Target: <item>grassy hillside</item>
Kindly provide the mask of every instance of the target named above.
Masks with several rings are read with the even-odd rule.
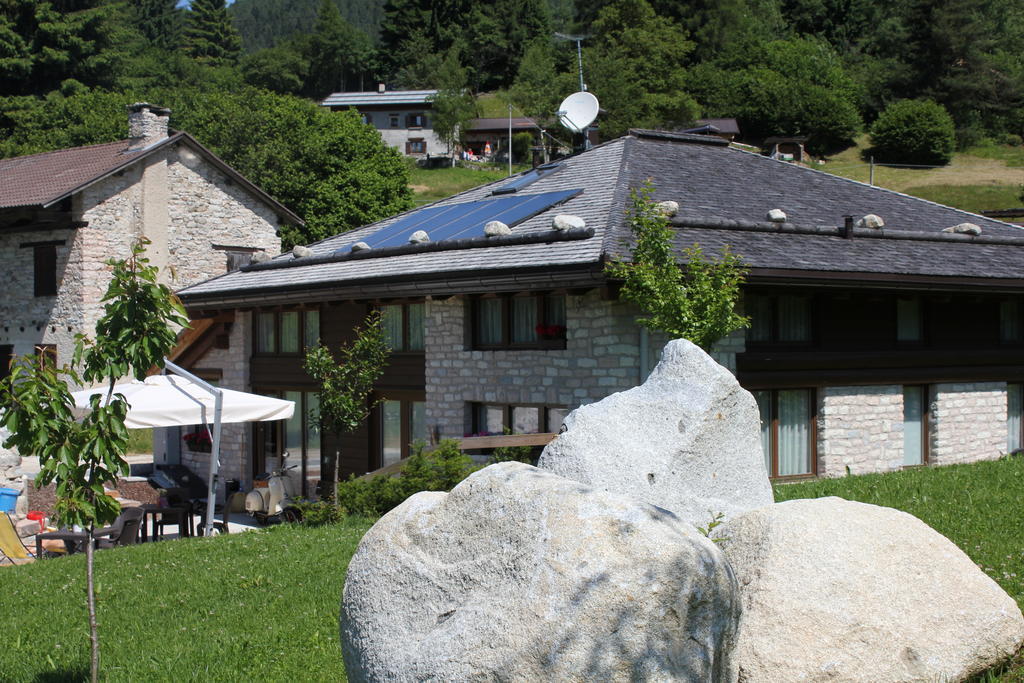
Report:
[[[418,206],[435,201],[481,185],[508,177],[508,170],[506,166],[488,164],[471,167],[454,167],[448,168],[428,169],[418,168],[410,158],[409,165],[410,186],[414,192],[414,200]],[[515,165],[512,172],[517,173],[528,167],[521,165]]]
[[[937,168],[919,168],[875,166],[874,184],[890,189],[973,212],[987,210],[1013,208],[1024,205],[1020,198],[1021,189],[1024,184],[1024,148],[989,144],[956,154],[948,166]],[[825,164],[816,167],[827,172],[864,182],[869,182],[871,165],[860,156],[868,141],[865,136],[853,147],[827,160]]]

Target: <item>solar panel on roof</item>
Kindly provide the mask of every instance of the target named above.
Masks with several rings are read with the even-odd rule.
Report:
[[[542,165],[535,168],[518,176],[513,180],[499,187],[492,191],[492,195],[497,195],[514,193],[523,188],[555,172],[561,168],[563,164],[560,162],[553,162],[551,163]]]
[[[528,195],[518,195],[443,206],[427,207],[410,214],[360,239],[373,248],[401,246],[408,243],[410,235],[417,230],[425,230],[433,241],[464,239],[483,236],[483,227],[489,221],[498,220],[510,226],[516,225],[580,193],[581,189],[568,190]]]

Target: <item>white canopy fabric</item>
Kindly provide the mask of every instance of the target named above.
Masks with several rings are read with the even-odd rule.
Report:
[[[165,368],[177,374],[150,376],[145,380],[116,385],[113,392],[123,394],[129,406],[124,425],[129,428],[165,427],[204,424],[211,431],[212,449],[209,472],[205,527],[206,536],[212,534],[216,492],[216,483],[220,460],[221,424],[229,423],[290,419],[294,413],[294,402],[237,391],[214,387],[165,359]],[[76,409],[85,414],[90,408],[90,396],[99,395],[104,398],[108,389],[94,388],[73,393]]]
[[[144,380],[115,385],[114,394],[123,394],[129,406],[124,426],[132,429],[210,424],[214,422],[214,396],[208,391],[185,378],[172,375],[153,375]],[[223,403],[220,421],[226,423],[281,420],[292,418],[295,402],[222,388]],[[91,395],[106,396],[107,388],[94,388],[73,392],[76,408],[84,413],[89,410]]]

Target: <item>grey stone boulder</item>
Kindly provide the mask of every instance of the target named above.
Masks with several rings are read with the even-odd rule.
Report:
[[[574,229],[581,229],[585,228],[586,224],[585,220],[579,216],[567,214],[558,214],[552,220],[552,229],[563,231]]]
[[[666,510],[590,488],[518,462],[495,464],[471,475],[449,493],[425,492],[414,495],[378,521],[363,538],[347,570],[339,628],[347,674],[351,681],[554,681],[645,680],[672,681],[733,681],[736,673],[729,660],[739,614],[735,578],[717,546]]]
[[[912,515],[893,509],[832,498],[782,502],[738,516],[715,530],[739,580],[743,609],[737,653],[741,681],[960,681],[1009,657],[1024,640],[1024,620],[1016,603],[949,540]]]
[[[762,454],[759,413],[754,397],[740,386],[733,375],[697,346],[686,340],[674,340],[665,345],[660,362],[644,384],[572,411],[564,421],[563,430],[543,451],[537,466],[603,490],[621,493],[670,510],[694,526],[705,526],[718,512],[728,517],[774,502]]]

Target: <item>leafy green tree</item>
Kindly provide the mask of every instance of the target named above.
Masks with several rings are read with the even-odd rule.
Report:
[[[454,154],[456,146],[461,142],[467,124],[476,114],[475,100],[467,88],[467,71],[460,65],[455,50],[450,50],[437,74],[435,83],[438,90],[436,94],[430,98],[432,103],[432,120],[434,133],[447,145],[449,154]]]
[[[184,46],[187,53],[200,62],[217,65],[236,62],[241,50],[241,40],[228,15],[224,0],[191,0],[184,37]]]
[[[672,243],[673,232],[665,216],[650,199],[653,188],[649,184],[631,193],[632,206],[630,224],[634,242],[631,261],[610,263],[605,272],[611,277],[622,280],[621,297],[637,305],[648,316],[638,319],[638,323],[650,329],[664,332],[676,338],[688,339],[706,351],[718,340],[734,331],[749,326],[749,319],[736,313],[736,305],[745,274],[741,260],[724,246],[717,262],[706,260],[698,243],[684,250],[684,263],[682,267],[677,263]]]
[[[538,40],[528,47],[519,65],[519,69],[514,82],[509,92],[510,99],[523,113],[543,126],[550,126],[554,124],[559,103],[569,93],[575,89],[575,74],[558,73],[551,45],[546,41]]]
[[[928,100],[900,100],[887,107],[871,127],[871,152],[879,162],[905,164],[946,165],[952,158],[956,141],[953,119],[942,105]]]
[[[137,16],[138,26],[142,34],[151,44],[164,50],[173,50],[178,48],[181,43],[185,17],[183,11],[177,7],[177,0],[133,0],[133,4]]]
[[[422,29],[416,29],[400,46],[400,54],[398,62],[402,65],[395,74],[394,79],[399,86],[406,89],[424,89],[433,87],[437,74],[441,70],[444,59],[444,54],[435,52],[433,42]]]
[[[21,358],[12,368],[11,375],[0,383],[0,423],[11,432],[4,446],[17,448],[22,456],[38,456],[40,464],[37,486],[56,482],[56,515],[62,524],[82,526],[91,539],[86,542],[87,594],[91,647],[91,675],[94,682],[99,679],[99,637],[96,616],[92,534],[96,527],[114,521],[121,508],[115,499],[104,493],[104,484],[114,484],[119,476],[129,474],[129,465],[124,459],[129,436],[123,423],[129,406],[122,395],[113,393],[116,381],[129,374],[141,380],[153,366],[162,366],[164,357],[176,344],[176,327],[189,324],[183,309],[168,287],[157,282],[158,269],[147,264],[144,240],[134,245],[129,259],[109,262],[113,276],[103,299],[105,311],[97,324],[95,339],[78,338],[74,361],[83,365],[80,377],[73,367],[58,368],[40,357]],[[91,398],[89,414],[77,421],[70,386],[83,383],[105,383],[107,391]]]
[[[404,69],[414,65],[417,59],[440,52],[437,41],[430,30],[432,13],[429,0],[388,0],[384,6],[378,45],[380,66],[386,76],[394,78]],[[406,44],[415,41],[419,54],[407,48]]]
[[[322,430],[334,435],[336,447],[333,459],[323,464],[331,499],[337,501],[338,465],[340,458],[340,436],[355,431],[365,422],[373,408],[380,401],[371,399],[374,385],[383,373],[390,352],[380,311],[373,311],[365,320],[362,326],[353,331],[353,342],[341,344],[336,360],[327,347],[320,344],[306,351],[303,368],[319,385],[319,402],[314,420],[318,421]]]
[[[475,89],[483,91],[509,86],[515,78],[520,63],[529,46],[538,39],[547,39],[552,33],[549,5],[546,0],[494,0],[483,3],[479,2],[471,3],[472,8],[460,22],[465,32],[460,36],[466,42],[466,54],[472,57],[467,63],[472,71],[472,81]]]
[[[847,147],[862,125],[857,106],[860,99],[860,88],[846,72],[840,58],[828,44],[815,39],[792,39],[750,44],[692,69],[688,81],[692,94],[704,104],[707,115],[736,117],[745,138],[755,140],[774,135],[803,135],[808,137],[807,147],[811,152],[823,154]]]
[[[290,45],[281,45],[260,50],[247,55],[241,59],[240,69],[244,79],[247,84],[282,94],[300,95],[306,86],[309,64],[308,60],[301,51]]]
[[[687,39],[685,31],[669,21],[656,15],[646,0],[617,0],[603,9],[594,23],[593,47],[585,50],[584,63],[590,88],[599,99],[607,113],[600,120],[602,135],[606,139],[623,135],[629,127],[662,128],[689,124],[698,114],[698,106],[685,90],[685,64],[694,44]]]

